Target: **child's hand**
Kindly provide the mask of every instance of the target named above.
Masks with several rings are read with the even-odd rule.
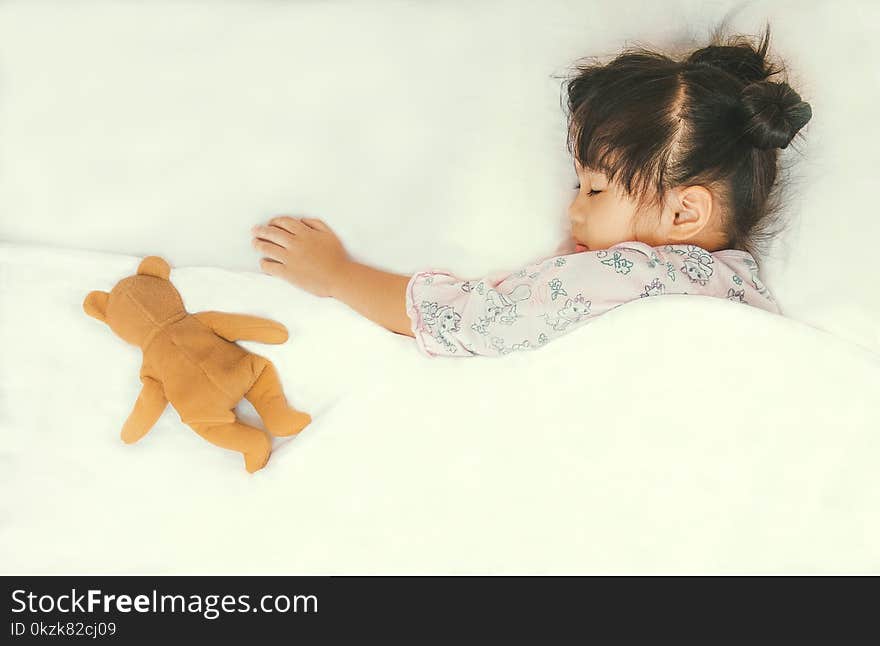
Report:
[[[335,233],[322,221],[317,219],[281,216],[270,219],[268,225],[252,227],[254,238],[251,245],[265,256],[260,261],[261,270],[265,273],[279,277],[317,296],[333,296],[345,268],[351,260]]]

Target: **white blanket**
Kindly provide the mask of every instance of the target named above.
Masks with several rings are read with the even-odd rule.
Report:
[[[208,444],[182,423],[170,406],[146,438],[129,447],[118,433],[138,394],[140,353],[82,311],[81,301],[91,289],[106,289],[137,269],[138,257],[3,243],[0,247],[0,483],[0,570],[4,573],[475,573],[876,571],[880,562],[880,405],[878,356],[801,323],[731,302],[695,296],[666,296],[627,304],[539,350],[500,358],[430,359],[417,353],[413,340],[387,332],[335,301],[318,299],[263,274],[203,267],[175,267],[171,276],[190,312],[213,309],[271,317],[287,325],[292,338],[282,346],[242,343],[276,362],[290,402],[313,415],[314,422],[297,437],[279,441],[266,468],[249,476],[239,455]],[[252,408],[240,406],[244,419],[260,424]]]

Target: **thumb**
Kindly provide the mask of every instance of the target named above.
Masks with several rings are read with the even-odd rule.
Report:
[[[320,219],[308,218],[300,218],[302,222],[315,229],[324,231],[328,232],[331,231],[330,227]]]

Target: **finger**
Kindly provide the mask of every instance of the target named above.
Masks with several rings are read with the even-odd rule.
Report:
[[[310,227],[314,229],[321,230],[327,232],[331,231],[330,227],[320,219],[310,218],[302,218],[301,221]]]
[[[260,261],[260,267],[263,272],[270,275],[280,275],[283,264],[272,260],[267,258],[262,258]]]
[[[269,224],[273,225],[294,234],[303,233],[309,228],[298,219],[287,216],[280,216],[275,218],[270,219]]]
[[[281,262],[285,259],[285,248],[279,246],[273,243],[255,239],[252,244],[254,248],[268,258]]]
[[[289,247],[292,240],[292,234],[286,230],[273,225],[271,226],[257,226],[253,227],[252,231],[255,237],[264,240],[274,243],[282,247]]]

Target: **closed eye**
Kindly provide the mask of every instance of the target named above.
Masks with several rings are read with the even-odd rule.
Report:
[[[590,196],[600,193],[602,191],[596,190],[590,190],[588,194]],[[578,182],[575,187],[574,186],[575,190],[580,190],[581,186]]]

